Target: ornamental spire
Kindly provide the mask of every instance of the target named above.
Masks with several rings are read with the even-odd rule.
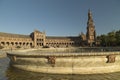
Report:
[[[92,13],[90,9],[88,11],[88,20],[87,25],[89,26],[90,25],[94,26],[93,18],[92,17]]]
[[[88,11],[88,18],[91,19],[92,19],[92,13],[90,9]]]
[[[92,14],[89,8],[88,12],[88,16],[87,29],[86,37],[87,39],[87,43],[91,46],[93,46],[95,43],[96,36],[94,23],[92,18]]]

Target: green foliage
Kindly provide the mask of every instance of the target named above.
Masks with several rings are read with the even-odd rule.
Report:
[[[116,31],[116,36],[115,34],[117,44],[120,46],[120,30],[118,31]]]
[[[120,30],[116,31],[109,32],[109,33],[105,35],[105,34],[102,35],[97,37],[97,38],[100,42],[100,45],[103,46],[120,46]]]

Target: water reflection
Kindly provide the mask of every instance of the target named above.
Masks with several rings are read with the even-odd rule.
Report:
[[[9,67],[7,71],[6,72],[6,76],[8,79],[9,80],[119,80],[120,78],[120,72],[105,74],[98,74],[84,75],[63,75],[49,74],[37,73],[29,72],[21,70],[16,69],[12,67]]]
[[[3,58],[1,59],[0,60],[0,80],[120,80],[120,72],[105,74],[98,74],[84,75],[63,75],[49,74],[37,73],[29,72],[17,69],[14,68],[9,66],[9,59],[7,58]]]
[[[5,71],[7,70],[9,62],[9,59],[7,58],[0,58],[0,80],[7,80],[6,73]]]

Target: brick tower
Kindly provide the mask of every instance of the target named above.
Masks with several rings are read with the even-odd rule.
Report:
[[[96,39],[96,35],[94,23],[92,18],[92,14],[90,10],[88,12],[88,16],[87,29],[86,37],[87,39],[87,44],[90,46],[94,46],[95,44]]]

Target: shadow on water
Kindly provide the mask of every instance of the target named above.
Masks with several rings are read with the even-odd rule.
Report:
[[[88,74],[84,75],[86,74],[82,75],[84,74],[78,75],[71,75],[73,74],[69,75],[63,75],[51,74],[37,73],[20,70],[12,67],[9,67],[6,71],[6,76],[8,79],[9,80],[120,80],[120,72],[105,74]]]

